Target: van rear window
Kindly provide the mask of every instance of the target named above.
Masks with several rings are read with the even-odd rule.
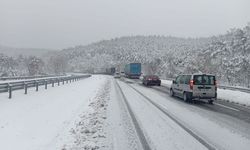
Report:
[[[215,76],[209,75],[195,75],[194,78],[194,85],[215,85]]]

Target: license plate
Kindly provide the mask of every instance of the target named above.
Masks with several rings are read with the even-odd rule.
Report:
[[[201,92],[207,92],[209,90],[205,89],[200,89]]]

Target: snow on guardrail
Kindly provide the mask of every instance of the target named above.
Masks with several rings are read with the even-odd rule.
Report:
[[[52,77],[65,76],[63,75],[38,75],[36,76],[22,76],[8,77],[0,77],[0,80],[4,81],[9,80],[17,80],[30,79],[41,78]]]
[[[66,83],[76,81],[81,79],[84,78],[90,77],[92,75],[72,75],[72,76],[54,77],[46,78],[36,79],[20,81],[4,83],[0,83],[0,93],[8,92],[9,94],[9,98],[12,98],[12,93],[15,89],[16,90],[24,89],[25,92],[23,93],[27,94],[27,92],[28,88],[33,87],[35,87],[37,92],[39,87],[39,86],[44,85],[46,90],[47,88],[47,87],[50,83],[54,88],[54,84],[60,85],[60,83],[64,84],[66,81]]]

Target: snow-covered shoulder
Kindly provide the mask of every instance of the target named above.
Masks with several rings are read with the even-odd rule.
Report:
[[[0,98],[0,149],[9,150],[17,149],[21,150],[46,149],[46,150],[53,149],[61,149],[66,145],[71,145],[71,142],[76,142],[73,144],[77,144],[77,140],[82,137],[81,141],[85,139],[79,132],[84,132],[93,138],[96,136],[102,137],[102,133],[97,135],[95,133],[100,130],[101,123],[99,123],[100,119],[96,119],[96,117],[105,119],[102,113],[104,104],[102,97],[106,97],[105,92],[109,89],[107,85],[107,77],[103,76],[92,76],[92,77],[68,84],[54,87],[50,87],[46,90],[41,88],[38,92],[31,88],[26,96],[22,90],[18,91],[15,91],[15,95],[12,100],[8,99],[7,93],[1,93]],[[92,141],[90,138],[89,144],[90,146]],[[97,126],[91,126],[95,124]]]

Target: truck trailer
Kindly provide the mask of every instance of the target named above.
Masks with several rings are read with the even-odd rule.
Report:
[[[112,68],[107,68],[106,70],[106,74],[110,75],[114,75],[116,71],[116,68],[114,67],[110,67]]]
[[[129,63],[131,64],[126,64],[125,66],[124,73],[125,71],[125,76],[129,78],[139,79],[141,75],[141,63]]]

